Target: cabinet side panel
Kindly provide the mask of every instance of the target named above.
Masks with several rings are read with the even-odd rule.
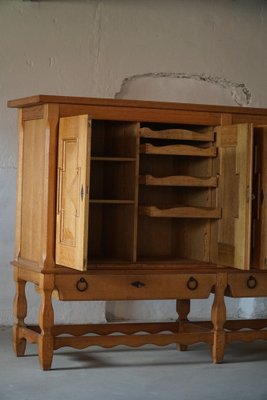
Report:
[[[46,121],[42,119],[37,120],[25,121],[23,125],[23,152],[22,165],[21,216],[21,240],[20,257],[39,263],[41,256],[42,225],[42,209],[44,193],[44,169],[45,147],[45,137]]]

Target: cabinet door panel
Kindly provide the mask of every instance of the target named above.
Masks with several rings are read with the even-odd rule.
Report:
[[[215,165],[215,169],[214,173],[218,175],[219,184],[216,190],[216,206],[222,208],[222,218],[212,225],[212,261],[224,265],[235,267],[241,269],[249,269],[250,263],[251,225],[252,179],[252,160],[253,138],[253,128],[251,124],[239,124],[241,125],[224,126],[216,128],[217,136],[218,157]]]
[[[254,200],[252,210],[252,225],[253,223],[252,232],[252,266],[256,268],[263,269],[267,269],[267,126],[259,126],[254,128],[254,157],[253,180],[253,188]]]
[[[58,154],[58,189],[56,239],[56,263],[62,265],[80,270],[85,270],[87,265],[88,209],[89,165],[89,161],[91,138],[91,133],[87,114],[82,116],[68,117],[60,119]]]

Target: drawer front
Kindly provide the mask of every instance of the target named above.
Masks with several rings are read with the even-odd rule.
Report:
[[[267,296],[267,273],[262,273],[252,271],[248,273],[238,273],[228,274],[228,284],[230,292],[233,297],[256,297]]]
[[[138,275],[100,275],[76,274],[74,275],[56,275],[56,286],[60,300],[142,300],[165,299],[172,299],[181,298],[179,299],[207,298],[216,282],[216,274],[180,274]]]

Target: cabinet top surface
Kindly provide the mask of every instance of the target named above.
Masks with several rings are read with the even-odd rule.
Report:
[[[106,98],[73,97],[67,96],[43,95],[36,95],[12,100],[9,100],[7,104],[9,108],[23,108],[41,105],[50,103],[74,105],[83,105],[105,107],[116,107],[139,108],[161,109],[172,110],[203,111],[225,113],[250,114],[258,114],[267,116],[267,108],[240,107],[236,106],[228,106],[212,105],[198,104],[184,103],[166,102],[135,100],[116,99]]]

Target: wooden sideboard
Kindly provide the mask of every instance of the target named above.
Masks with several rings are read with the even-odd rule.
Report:
[[[45,370],[50,369],[54,350],[67,346],[82,349],[92,345],[111,347],[121,344],[137,347],[150,342],[160,346],[175,343],[184,351],[192,343],[204,342],[211,346],[213,362],[223,361],[225,344],[236,340],[249,341],[267,338],[267,320],[227,321],[224,297],[267,297],[267,109],[216,106],[123,100],[38,95],[8,102],[8,107],[19,108],[19,137],[17,189],[16,242],[13,264],[16,287],[13,336],[14,350],[18,357],[24,355],[27,342],[37,343],[40,365]],[[54,324],[53,297],[61,301],[138,300],[176,299],[177,321],[141,323],[130,322],[118,323],[58,325]],[[39,323],[33,326],[26,325],[27,305],[25,285],[32,282],[40,296]],[[207,299],[213,292],[214,298],[209,321],[193,321],[188,319],[191,299]]]

